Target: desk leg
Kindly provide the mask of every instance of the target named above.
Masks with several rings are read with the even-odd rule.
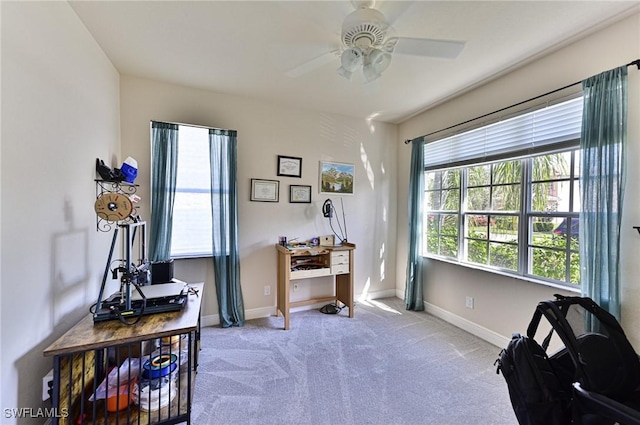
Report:
[[[290,324],[289,324],[290,282],[290,260],[287,255],[278,255],[277,280],[277,296],[276,315],[277,317],[284,316],[284,329],[288,331]]]
[[[349,317],[352,318],[354,317],[353,287],[353,283],[352,279],[351,274],[342,274],[335,276],[336,288],[336,296],[339,301],[346,305],[349,309]]]

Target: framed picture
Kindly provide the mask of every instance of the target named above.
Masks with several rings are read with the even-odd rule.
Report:
[[[329,194],[352,195],[354,186],[355,168],[353,164],[340,163],[336,162],[320,161],[319,180],[319,190],[321,194]]]
[[[279,181],[277,180],[251,179],[251,201],[268,202],[279,202]]]
[[[311,185],[290,185],[290,196],[289,203],[311,203]]]
[[[302,158],[278,155],[277,174],[279,176],[297,177],[299,178],[301,177],[302,163]]]

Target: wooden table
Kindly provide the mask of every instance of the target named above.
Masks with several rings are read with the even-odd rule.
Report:
[[[355,244],[345,242],[341,245],[294,248],[289,248],[275,244],[278,256],[277,263],[277,315],[283,314],[284,318],[284,330],[290,329],[290,308],[324,302],[340,302],[349,308],[349,317],[353,319],[354,311],[354,297],[353,284],[354,256]],[[290,301],[290,282],[294,280],[320,277],[335,276],[335,292],[333,296],[315,298],[293,302]],[[305,269],[305,264],[312,264],[313,268]]]
[[[179,311],[144,315],[136,325],[127,326],[117,320],[94,323],[92,314],[86,316],[66,333],[44,350],[44,355],[53,357],[54,367],[54,378],[52,396],[52,406],[58,412],[53,424],[77,424],[79,419],[83,424],[130,424],[173,424],[183,422],[190,423],[190,413],[194,379],[191,373],[197,369],[200,334],[200,315],[204,283],[188,284],[193,289],[184,308]],[[148,405],[141,408],[132,403],[127,405],[123,402],[117,405],[122,410],[111,412],[105,400],[88,401],[104,379],[110,367],[121,365],[133,358],[139,358],[141,371],[144,363],[159,354],[174,355],[178,365],[176,374],[174,396],[169,399],[158,397],[158,405]],[[117,382],[112,382],[116,388],[135,378],[130,374],[117,374]],[[109,395],[117,393],[115,389]]]

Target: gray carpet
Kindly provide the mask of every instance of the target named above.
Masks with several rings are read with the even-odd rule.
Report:
[[[415,425],[432,424],[517,425],[502,375],[497,375],[493,364],[501,349],[426,313],[407,312],[401,299],[389,298],[356,305],[354,318],[349,320],[346,308],[337,315],[324,315],[316,309],[292,313],[290,331],[283,331],[283,318],[271,317],[246,321],[245,327],[228,329],[209,327],[202,329],[202,347],[193,404],[192,423],[196,425],[291,425],[310,424],[325,425],[346,424]]]

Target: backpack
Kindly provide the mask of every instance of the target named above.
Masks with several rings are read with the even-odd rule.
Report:
[[[623,402],[638,390],[640,382],[640,361],[617,320],[588,297],[566,297],[556,294],[556,300],[539,302],[527,330],[527,336],[514,335],[506,348],[502,350],[496,362],[498,366],[497,373],[501,372],[506,380],[513,408],[520,425],[548,424],[553,425],[579,423],[580,406],[576,405],[572,397],[572,382],[579,382],[586,390]],[[542,317],[548,320],[552,328],[540,346],[534,338]],[[564,346],[551,356],[546,353],[554,331]]]
[[[542,315],[550,322],[565,346],[572,359],[575,368],[574,379],[586,390],[623,402],[637,391],[640,385],[640,360],[616,318],[595,303],[592,299],[585,297],[564,297],[556,294],[556,300],[539,302],[529,327],[536,327]]]
[[[565,425],[571,423],[571,399],[572,395],[571,384],[571,364],[566,351],[561,351],[552,357],[548,356],[545,349],[532,338],[515,332],[507,347],[501,351],[499,357],[496,362],[498,366],[496,373],[501,372],[507,384],[512,407],[520,425]]]

